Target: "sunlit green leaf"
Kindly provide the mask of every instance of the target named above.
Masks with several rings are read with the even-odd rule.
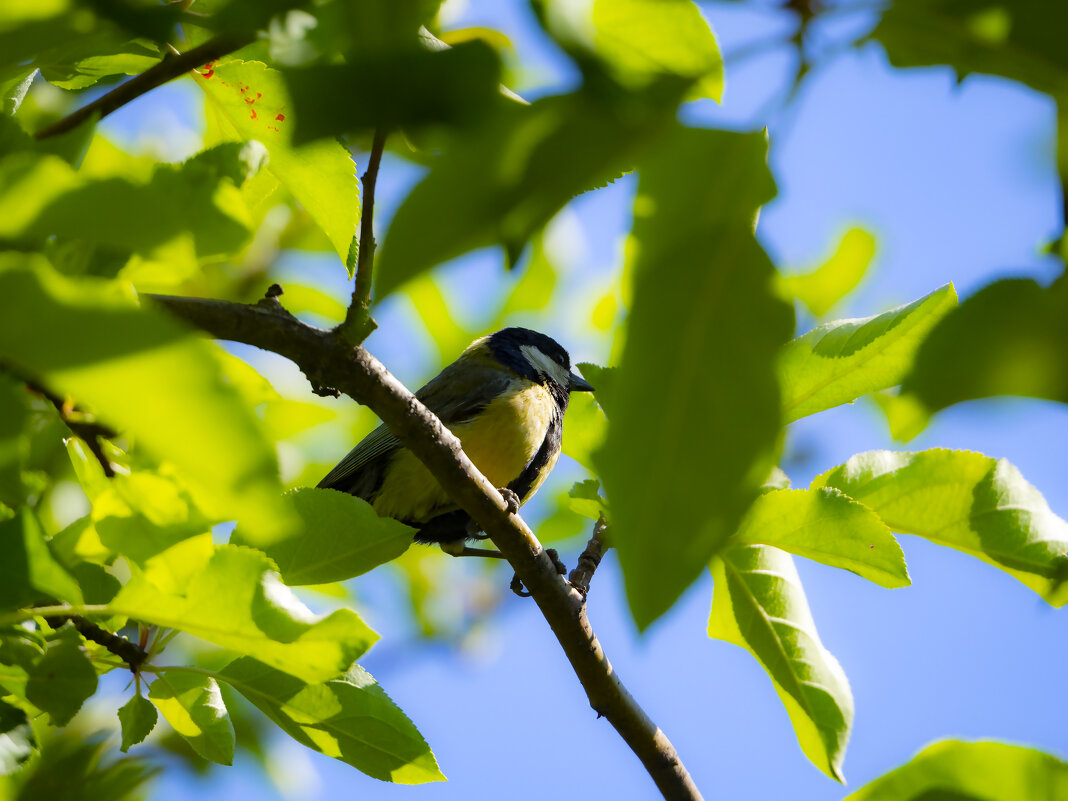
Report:
[[[906,586],[910,583],[902,551],[889,529],[872,510],[835,490],[824,488],[815,491],[783,489],[767,492],[757,499],[744,518],[736,536],[737,541],[774,546],[790,553],[853,572],[882,586],[891,588]]]
[[[158,718],[156,706],[137,691],[117,712],[121,727],[121,750],[126,753],[131,746],[142,742],[151,732],[155,726]]]
[[[815,317],[822,317],[857,286],[866,273],[875,253],[875,238],[863,229],[855,228],[847,231],[841,238],[834,253],[822,264],[813,271],[782,276],[780,283],[786,293],[799,299]]]
[[[1028,279],[1006,279],[982,288],[939,322],[920,346],[911,371],[902,382],[902,396],[916,399],[932,412],[961,401],[1003,395],[1017,395],[1043,398],[1068,403],[1068,277],[1063,276],[1046,289]]]
[[[892,531],[917,535],[970,554],[1006,571],[1056,607],[1068,603],[1068,523],[1053,513],[1040,493],[1006,459],[998,460],[973,452],[936,449],[919,452],[872,451],[860,454],[813,480],[813,487],[832,486],[874,510]]]
[[[44,655],[28,672],[26,696],[29,701],[48,714],[53,725],[65,726],[81,708],[84,702],[95,693],[97,686],[97,674],[81,647],[82,640],[73,627],[68,624],[58,631],[48,644]]]
[[[79,603],[83,602],[82,592],[76,581],[51,555],[38,522],[31,509],[24,506],[16,516],[0,523],[0,608],[16,608],[38,600],[53,598],[57,600]]]
[[[152,583],[147,576],[134,576],[109,605],[111,611],[145,623],[176,628],[242,654],[246,654],[309,682],[323,681],[343,673],[378,637],[349,609],[340,609],[323,618],[314,616],[279,579],[266,555],[253,549],[234,546],[220,546],[208,551],[193,551],[182,542],[156,559],[178,558],[192,562],[185,569],[189,576],[183,587],[164,590]]]
[[[957,297],[952,285],[947,285],[921,299],[869,318],[833,321],[819,326],[788,343],[781,353],[779,368],[784,418],[788,422],[852,401],[863,395],[899,384],[908,372],[917,349],[932,327],[956,305]]]
[[[283,579],[290,586],[326,583],[345,580],[364,573],[399,556],[411,545],[414,530],[390,518],[379,517],[369,503],[346,493],[326,489],[302,488],[289,495],[304,526],[297,535],[266,547],[266,553],[274,560]],[[240,542],[240,526],[235,535],[235,542]]]
[[[576,365],[582,375],[594,388],[593,396],[607,417],[616,407],[616,385],[618,373],[618,368],[612,367],[605,367],[586,362],[582,362]]]
[[[564,421],[562,452],[588,469],[593,470],[593,453],[603,443],[608,427],[607,418],[591,393],[572,393]]]
[[[235,738],[234,728],[215,679],[209,676],[178,671],[168,671],[156,676],[150,687],[148,697],[168,722],[202,757],[218,764],[231,765],[233,761]],[[124,728],[124,750],[128,747]]]
[[[94,408],[112,426],[135,435],[139,446],[180,468],[199,505],[217,519],[240,518],[265,541],[287,529],[292,513],[282,499],[274,453],[248,410],[241,403],[234,390],[223,383],[210,346],[198,340],[159,310],[135,306],[120,283],[66,279],[39,261],[0,262],[0,297],[20,299],[0,316],[0,351],[24,372]],[[78,332],[77,336],[55,337],[58,330]]]
[[[765,161],[765,135],[677,128],[640,167],[633,247],[635,291],[621,364],[614,382],[608,437],[595,458],[612,509],[613,543],[618,552],[632,615],[643,629],[669,608],[734,531],[778,457],[781,405],[775,375],[775,356],[792,329],[792,310],[772,292],[773,265],[751,234],[757,207],[772,196],[773,186]]]
[[[945,740],[928,746],[907,763],[880,777],[849,796],[844,801],[899,801],[903,799],[943,801],[1055,801],[1068,796],[1068,764],[1052,755],[1034,749],[1002,742]]]
[[[835,659],[820,642],[796,569],[790,556],[776,548],[760,545],[732,546],[712,561],[711,568],[715,584],[707,635],[741,646],[750,652],[766,670],[791,719],[802,750],[814,764],[834,779],[844,783],[842,764],[853,718],[853,700],[846,676]]]
[[[589,479],[574,484],[568,493],[570,509],[583,516],[596,521],[603,516],[607,516],[607,501],[600,493],[600,482],[596,479]]]
[[[344,263],[349,266],[350,249],[355,237],[360,205],[355,166],[348,152],[337,141],[325,140],[294,147],[292,141],[294,122],[292,104],[281,73],[260,62],[231,59],[219,60],[195,75],[197,82],[205,91],[217,112],[232,126],[234,138],[260,141],[267,149],[270,158],[266,167],[307,210],[326,234]]]
[[[444,780],[431,751],[411,721],[392,701],[369,674],[356,664],[341,677],[322,684],[310,685],[249,658],[241,658],[228,665],[217,675],[249,700],[292,737],[308,747],[349,764],[374,778],[404,784],[413,784]]]

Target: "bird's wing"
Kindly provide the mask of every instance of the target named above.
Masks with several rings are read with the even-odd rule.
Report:
[[[493,399],[506,391],[511,383],[520,379],[511,372],[489,364],[482,364],[473,360],[451,363],[416,393],[416,397],[433,412],[447,426],[467,421],[477,414]],[[323,488],[336,488],[362,496],[363,493],[353,490],[359,479],[358,472],[403,446],[384,424],[379,426],[358,443],[316,486]]]

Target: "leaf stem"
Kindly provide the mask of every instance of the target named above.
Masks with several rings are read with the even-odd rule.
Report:
[[[360,344],[373,329],[370,317],[370,296],[373,278],[373,263],[376,244],[373,232],[373,217],[377,177],[387,134],[381,130],[375,130],[367,169],[361,180],[363,192],[357,262],[352,297],[342,328],[343,335],[354,345]]]
[[[63,617],[93,615],[105,615],[113,613],[108,605],[63,605],[42,606],[17,610],[11,612],[0,614],[0,626],[20,623],[38,617]]]
[[[193,69],[237,50],[254,41],[254,34],[224,34],[215,37],[201,45],[180,55],[174,56],[169,55],[149,69],[118,86],[103,96],[39,131],[35,135],[38,141],[71,131],[95,115],[102,118],[150,91]]]

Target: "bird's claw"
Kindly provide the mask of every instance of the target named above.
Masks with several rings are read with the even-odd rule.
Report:
[[[550,559],[556,572],[561,576],[566,575],[567,571],[566,567],[560,558],[556,550],[552,548],[547,548],[544,552],[546,556]],[[530,597],[532,593],[524,587],[521,580],[516,573],[512,579],[509,586],[513,593],[520,597]]]
[[[506,487],[497,489],[506,505],[507,514],[512,515],[517,514],[521,504],[519,496],[512,490]]]

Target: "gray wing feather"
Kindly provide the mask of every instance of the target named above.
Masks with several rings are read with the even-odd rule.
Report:
[[[505,371],[490,365],[484,365],[462,360],[451,364],[418,391],[415,396],[438,416],[447,427],[470,420],[492,400],[507,391],[510,385],[523,380],[509,371]],[[317,486],[352,491],[360,481],[359,472],[379,462],[402,445],[383,423],[359,442]]]

